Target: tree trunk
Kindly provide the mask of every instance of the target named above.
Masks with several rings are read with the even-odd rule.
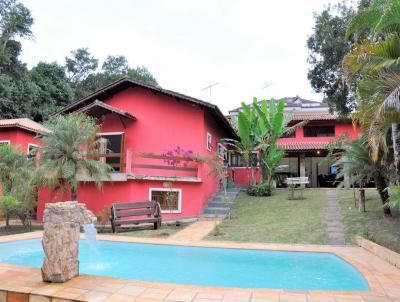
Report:
[[[376,188],[378,192],[382,202],[383,206],[384,215],[387,216],[392,216],[390,206],[387,204],[389,200],[389,194],[387,190],[386,191],[387,185],[385,178],[381,176],[383,175],[378,174],[376,175],[375,175],[374,179],[376,186]]]
[[[365,189],[360,188],[359,193],[359,194],[358,211],[360,212],[364,212],[366,211],[365,206]]]
[[[73,201],[77,201],[77,190],[72,188],[71,189],[71,200]]]
[[[400,160],[399,155],[400,149],[399,151],[400,145],[400,144],[398,136],[398,125],[397,123],[393,123],[391,124],[392,136],[392,141],[394,156],[394,163],[396,171],[396,176],[395,180],[396,184],[400,185]]]

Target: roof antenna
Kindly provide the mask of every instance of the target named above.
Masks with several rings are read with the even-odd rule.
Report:
[[[212,88],[220,83],[216,82],[214,83],[209,85],[203,88],[202,90],[206,90],[209,89],[209,102],[211,103]]]
[[[273,84],[271,82],[267,82],[265,83],[264,84],[264,85],[262,89],[267,91],[266,95],[268,93],[268,89],[267,88]]]

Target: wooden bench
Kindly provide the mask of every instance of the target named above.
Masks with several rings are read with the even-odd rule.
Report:
[[[154,229],[157,229],[161,227],[161,212],[159,203],[154,201],[148,201],[144,202],[133,202],[113,203],[111,209],[111,214],[110,219],[113,233],[116,233],[116,227],[123,225],[147,223],[154,223]]]

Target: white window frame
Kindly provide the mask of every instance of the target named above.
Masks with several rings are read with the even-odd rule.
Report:
[[[207,133],[206,142],[206,146],[207,150],[211,152],[212,150],[212,134],[208,132]]]
[[[9,140],[0,140],[0,144],[2,144],[11,145],[11,141]]]
[[[121,135],[125,133],[126,132],[100,132],[96,134],[99,136],[106,135]]]
[[[30,147],[39,147],[39,145],[30,143],[28,143],[27,154],[28,156],[30,153]]]
[[[217,145],[218,157],[225,160],[228,157],[224,157],[227,155],[227,149],[222,143],[218,143]],[[221,147],[222,152],[221,154],[220,149]]]
[[[149,200],[151,201],[153,191],[167,191],[178,192],[178,210],[162,210],[161,208],[161,213],[172,213],[170,214],[177,213],[181,213],[182,211],[182,189],[168,188],[149,188]]]

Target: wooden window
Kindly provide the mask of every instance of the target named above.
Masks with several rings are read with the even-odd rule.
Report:
[[[207,149],[208,151],[212,151],[212,137],[211,133],[208,133],[207,131]]]
[[[304,130],[304,137],[334,137],[335,135],[335,126],[307,126],[303,128]]]
[[[108,133],[99,133],[98,135],[102,137],[107,144],[100,142],[100,153],[104,154],[104,152],[109,155],[105,158],[105,162],[111,166],[114,172],[122,172],[123,167],[124,163],[123,159],[124,159],[123,155],[124,145],[124,133]],[[104,161],[104,157],[102,157],[101,160]]]
[[[150,199],[159,203],[160,204],[161,210],[164,213],[180,213],[181,211],[181,190],[179,189],[156,188],[151,188],[150,191]]]

